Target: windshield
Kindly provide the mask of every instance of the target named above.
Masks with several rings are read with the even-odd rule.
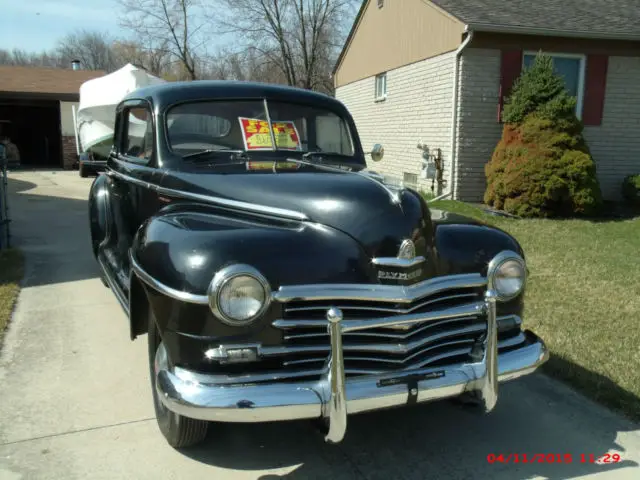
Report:
[[[204,151],[261,151],[316,152],[345,156],[354,156],[354,148],[348,125],[343,118],[329,110],[312,106],[272,101],[268,102],[268,113],[262,100],[252,100],[250,101],[211,101],[187,103],[178,105],[169,110],[166,117],[169,145],[173,152],[183,156],[189,156]],[[271,120],[271,132],[267,119]],[[274,149],[273,138],[277,147]]]

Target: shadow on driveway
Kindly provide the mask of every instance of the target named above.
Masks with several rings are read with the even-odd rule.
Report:
[[[350,416],[347,436],[340,445],[328,445],[308,421],[266,424],[212,424],[207,443],[185,453],[189,457],[220,467],[241,470],[270,469],[301,465],[289,475],[263,475],[262,480],[281,478],[298,479],[321,478],[392,478],[415,479],[435,478],[522,479],[538,477],[561,480],[607,472],[614,479],[620,473],[638,472],[637,452],[627,452],[618,442],[619,434],[639,428],[630,422],[625,424],[612,414],[589,402],[568,388],[541,375],[537,374],[511,383],[501,384],[499,404],[495,411],[486,416],[476,414],[473,410],[459,407],[445,401],[399,409]],[[571,455],[573,463],[489,463],[487,457],[491,453],[498,455],[525,454],[530,458],[537,454]],[[621,463],[604,465],[591,463],[591,456],[598,458],[608,452],[619,452]]]
[[[39,186],[34,183],[13,177],[9,177],[8,184],[12,239],[12,246],[19,248],[25,253],[26,263],[24,286],[40,286],[95,278],[99,276],[99,269],[91,250],[87,201],[78,199],[47,195],[29,192]]]

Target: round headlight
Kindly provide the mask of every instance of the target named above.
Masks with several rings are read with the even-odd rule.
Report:
[[[517,253],[509,251],[504,251],[497,255],[489,264],[488,274],[489,288],[494,290],[497,296],[499,301],[507,301],[516,297],[524,290],[527,275],[525,262]]]
[[[209,304],[212,311],[220,320],[229,325],[236,326],[244,326],[261,316],[269,305],[271,292],[267,280],[255,269],[247,265],[233,265],[223,269],[216,273],[209,287]]]

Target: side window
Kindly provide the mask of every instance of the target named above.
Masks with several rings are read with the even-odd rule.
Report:
[[[123,153],[133,161],[143,163],[147,163],[151,160],[154,151],[152,115],[146,107],[132,107],[124,112],[125,123],[123,133]]]

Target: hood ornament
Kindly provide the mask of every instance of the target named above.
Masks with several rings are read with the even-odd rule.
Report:
[[[414,243],[409,239],[405,239],[401,244],[397,256],[398,259],[402,259],[409,260],[414,259],[416,255],[416,251]]]

